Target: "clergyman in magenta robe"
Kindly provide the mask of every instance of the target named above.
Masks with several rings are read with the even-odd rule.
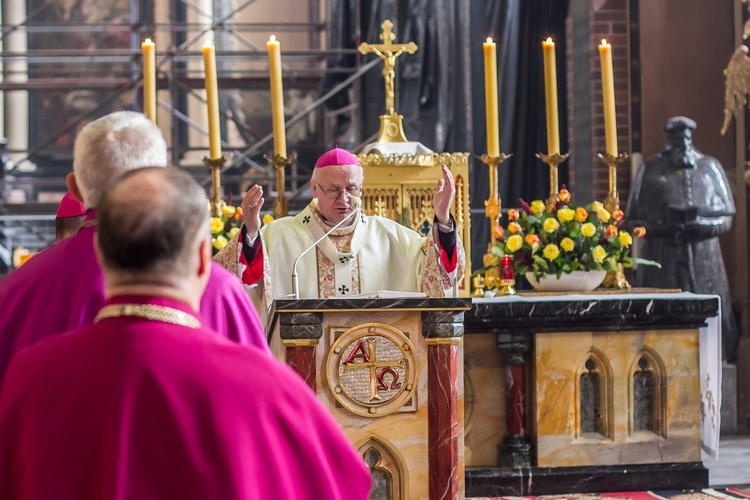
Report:
[[[102,198],[96,248],[103,264],[107,300],[91,326],[43,341],[19,353],[10,364],[0,390],[0,498],[24,499],[232,499],[365,500],[372,482],[365,463],[330,414],[296,373],[258,348],[238,345],[201,326],[203,319],[196,310],[211,271],[211,242],[202,188],[187,173],[171,168],[147,168],[128,173],[112,186]],[[176,216],[188,221],[179,228],[169,226]],[[169,245],[157,244],[164,232]],[[165,207],[165,216],[152,215]],[[145,244],[150,251],[139,253]]]
[[[140,113],[117,112],[90,123],[81,131],[75,145],[74,173],[68,179],[70,192],[78,192],[89,209],[82,227],[76,235],[49,247],[12,272],[0,282],[0,379],[4,373],[11,358],[20,350],[48,337],[91,323],[104,301],[102,271],[94,256],[93,241],[96,232],[94,208],[109,180],[127,171],[147,166],[167,166],[166,144],[158,127]],[[209,283],[201,300],[200,311],[207,327],[241,344],[253,345],[269,352],[261,324],[254,307],[236,278],[216,264],[212,269]],[[98,160],[102,157],[110,159],[107,165]],[[136,147],[128,147],[128,140]]]
[[[130,317],[105,319],[82,330],[52,338],[17,354],[7,373],[0,398],[0,498],[109,499],[367,499],[370,478],[364,462],[308,386],[291,369],[257,349],[231,343],[205,328],[194,329]],[[175,301],[141,296],[116,296],[109,303],[161,304],[199,316]]]

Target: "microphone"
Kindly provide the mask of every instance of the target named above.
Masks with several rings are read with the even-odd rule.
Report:
[[[341,226],[354,215],[358,213],[362,203],[361,198],[357,197],[352,197],[350,200],[353,208],[352,212],[342,219],[341,221],[331,228],[322,236],[310,246],[303,251],[295,260],[293,264],[292,279],[292,290],[291,299],[299,299],[299,283],[297,269],[298,262],[304,255],[317,246],[323,239],[327,238],[330,234]]]

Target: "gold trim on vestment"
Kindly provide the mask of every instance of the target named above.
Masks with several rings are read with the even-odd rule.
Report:
[[[169,307],[150,304],[131,304],[114,304],[108,305],[102,308],[94,319],[94,324],[104,319],[129,316],[142,318],[154,321],[158,321],[194,329],[202,327],[200,321],[192,315],[183,311]]]

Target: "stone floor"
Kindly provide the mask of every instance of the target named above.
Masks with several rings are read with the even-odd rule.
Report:
[[[704,464],[709,470],[709,482],[711,487],[732,486],[743,486],[750,485],[750,435],[734,435],[730,436],[722,436],[719,451],[719,459],[715,460],[709,457],[704,454],[703,460]]]

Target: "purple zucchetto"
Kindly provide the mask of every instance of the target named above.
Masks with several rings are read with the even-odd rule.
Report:
[[[360,164],[356,156],[343,149],[338,148],[336,147],[323,154],[317,161],[314,168],[320,168],[335,165],[355,165],[359,166]]]
[[[86,211],[84,205],[69,192],[67,192],[63,197],[59,205],[56,215],[57,218],[63,218],[74,217],[84,215]]]

